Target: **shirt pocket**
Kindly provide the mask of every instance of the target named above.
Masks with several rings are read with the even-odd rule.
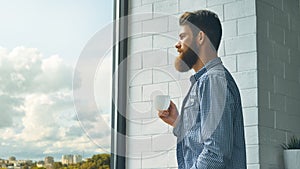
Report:
[[[184,110],[194,109],[195,110],[199,110],[199,104],[198,104],[196,99],[198,98],[194,97],[190,97],[187,101],[184,107]]]

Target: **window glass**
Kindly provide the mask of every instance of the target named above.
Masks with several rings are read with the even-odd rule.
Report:
[[[96,108],[91,111],[83,96],[79,98],[74,98],[74,87],[81,84],[75,78],[77,65],[80,58],[91,41],[106,25],[111,24],[113,16],[113,1],[107,0],[80,0],[76,1],[68,0],[51,0],[45,1],[31,0],[23,1],[12,0],[1,2],[0,11],[0,20],[2,21],[0,29],[0,126],[0,159],[25,163],[24,159],[33,161],[25,165],[37,166],[48,165],[79,165],[80,161],[89,158],[109,162],[110,146],[111,97],[112,57],[110,50],[98,62],[94,74],[94,97]],[[79,116],[74,100],[82,99],[85,110],[79,110],[87,113],[83,116]],[[100,49],[102,44],[97,44]],[[102,121],[99,123],[100,116]]]

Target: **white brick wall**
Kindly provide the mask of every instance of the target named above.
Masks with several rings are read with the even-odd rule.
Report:
[[[223,37],[218,53],[224,64],[233,75],[240,89],[242,100],[247,148],[247,165],[249,169],[283,168],[282,159],[282,151],[278,146],[294,134],[300,135],[299,129],[300,81],[300,34],[299,30],[300,24],[299,4],[293,4],[299,1],[270,0],[146,0],[130,0],[130,13],[134,14],[146,12],[155,13],[144,17],[133,17],[131,32],[156,32],[152,34],[143,33],[130,38],[129,53],[133,58],[129,60],[129,75],[130,79],[129,94],[130,101],[128,111],[128,135],[132,137],[142,137],[147,136],[151,137],[145,148],[139,142],[127,144],[129,154],[137,154],[137,158],[127,160],[127,168],[176,168],[175,148],[167,144],[175,145],[175,137],[171,134],[172,128],[166,125],[158,119],[152,104],[153,95],[158,92],[171,95],[173,101],[180,107],[181,101],[189,86],[188,78],[192,72],[182,74],[175,72],[173,65],[177,53],[174,47],[178,37],[177,33],[178,21],[173,17],[178,17],[183,12],[206,8],[214,11],[218,14],[223,26]],[[168,17],[156,14],[156,11],[173,15]],[[160,135],[163,141],[153,138]],[[159,145],[160,141],[164,145]],[[177,89],[179,85],[181,90]],[[142,111],[145,106],[146,110]]]

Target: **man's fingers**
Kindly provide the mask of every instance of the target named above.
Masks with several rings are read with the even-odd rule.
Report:
[[[169,113],[168,111],[160,111],[159,110],[158,115],[160,118],[165,117],[166,117],[170,114]]]

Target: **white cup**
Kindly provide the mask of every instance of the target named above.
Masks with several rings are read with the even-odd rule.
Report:
[[[169,108],[170,102],[170,96],[168,95],[157,95],[156,97],[155,95],[154,101],[154,105],[157,111],[158,109],[158,111],[167,110]]]

